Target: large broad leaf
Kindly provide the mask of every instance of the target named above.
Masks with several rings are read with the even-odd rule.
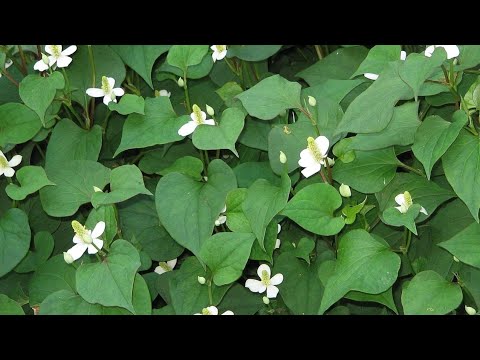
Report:
[[[313,65],[298,73],[297,76],[303,78],[311,86],[319,84],[330,79],[335,79],[346,80],[350,78],[368,54],[368,49],[362,46],[354,46],[345,48],[338,49]]]
[[[168,97],[158,97],[154,98],[147,98],[145,101],[145,115],[133,114],[129,115],[123,127],[122,137],[120,145],[116,151],[114,157],[126,150],[137,148],[144,148],[150,146],[164,144],[182,140],[182,136],[178,135],[178,130],[182,125],[188,121],[189,117],[185,116],[177,117]]]
[[[379,149],[395,145],[409,145],[413,143],[416,132],[421,123],[418,118],[418,107],[419,103],[410,102],[394,108],[393,116],[386,128],[378,132],[363,134],[359,134],[352,138],[349,148],[357,150],[372,150]]]
[[[278,75],[274,75],[263,80],[248,90],[236,96],[238,97],[249,114],[263,120],[268,120],[272,119],[287,109],[301,107],[300,97],[301,85],[296,82],[291,82]]]
[[[452,118],[452,122],[445,121],[439,116],[434,115],[426,118],[419,127],[415,135],[415,139],[412,150],[415,155],[424,166],[428,179],[430,179],[432,169],[435,164],[453,143],[468,120],[465,111],[456,111]]]
[[[462,291],[459,285],[447,281],[436,272],[429,270],[418,273],[403,290],[401,299],[405,315],[444,315],[456,309],[461,303],[463,298]]]
[[[136,272],[140,265],[140,258],[136,249],[128,242],[124,240],[118,240],[113,243],[105,260],[100,263],[83,264],[79,266],[76,275],[76,285],[78,293],[87,301],[91,303],[97,303],[106,306],[118,306],[135,313],[132,301],[132,294],[134,281]]]
[[[236,57],[242,60],[251,61],[259,61],[267,59],[279,51],[282,45],[228,45],[227,57]]]
[[[253,315],[263,307],[265,306],[263,302],[261,297],[245,288],[242,284],[235,283],[226,293],[220,304],[218,306],[219,312],[220,314],[228,310],[232,311],[236,315]]]
[[[236,108],[228,108],[222,113],[222,117],[218,125],[212,126],[204,125],[197,128],[193,134],[192,140],[194,145],[199,149],[204,150],[229,149],[238,157],[238,153],[235,148],[235,144],[244,126],[244,122],[245,114],[240,110]]]
[[[238,139],[238,142],[249,147],[262,150],[264,151],[268,151],[268,136],[272,127],[271,123],[249,117],[245,124],[244,128]]]
[[[461,261],[469,265],[480,268],[480,225],[477,223],[473,223],[450,239],[437,245],[447,250]]]
[[[306,96],[310,95],[316,98],[318,105],[318,100],[321,99],[327,98],[333,101],[338,104],[354,89],[358,86],[366,81],[366,79],[343,80],[333,79],[329,79],[319,84],[302,90],[302,95]]]
[[[381,191],[394,177],[399,162],[395,154],[394,147],[384,149],[368,151],[355,151],[356,157],[352,162],[345,163],[340,160],[336,162],[333,168],[333,179],[339,183],[347,184],[357,191],[368,194]]]
[[[399,256],[390,250],[390,249],[384,241],[379,241],[364,230],[358,229],[346,233],[340,240],[337,252],[338,259],[336,263],[334,274],[329,279],[326,285],[319,313],[322,314],[332,305],[350,291],[353,290],[371,294],[378,294],[383,292],[390,288],[397,278],[397,275],[400,268],[401,260]]]
[[[394,199],[398,194],[402,194],[406,191],[410,192],[414,204],[418,204],[425,208],[429,216],[421,213],[416,220],[417,222],[421,222],[430,216],[441,204],[456,196],[453,192],[439,186],[434,182],[426,180],[424,177],[409,173],[397,173],[392,181],[380,192],[376,194],[380,212],[382,212],[388,208],[398,206]]]
[[[196,254],[200,251],[201,245],[212,234],[214,223],[225,204],[225,200],[228,192],[237,187],[235,176],[230,167],[220,160],[216,159],[211,162],[208,168],[208,182],[198,182],[187,176],[177,173],[172,173],[165,176],[158,183],[155,195],[157,211],[161,222],[170,235],[180,244]]]
[[[20,184],[20,186],[12,183],[7,186],[5,190],[9,197],[14,200],[23,200],[29,195],[34,193],[44,187],[47,186],[56,185],[48,179],[46,175],[45,171],[42,167],[38,166],[25,166],[16,172],[16,178]]]
[[[39,305],[47,296],[60,290],[64,290],[75,291],[75,276],[76,272],[75,268],[71,265],[66,264],[62,253],[50,259],[45,263],[39,266],[31,279],[29,286],[29,302],[31,307]]]
[[[145,100],[143,97],[131,94],[125,94],[118,103],[111,101],[108,105],[110,110],[116,111],[120,114],[124,115],[128,115],[132,113],[136,113],[141,115],[145,115]]]
[[[134,165],[123,165],[112,170],[110,174],[110,186],[111,192],[107,193],[101,192],[95,192],[92,197],[92,205],[96,208],[102,205],[106,205],[121,202],[140,194],[148,195],[152,195],[150,191],[145,188],[141,171]]]
[[[382,72],[385,67],[389,62],[398,60],[400,59],[401,47],[398,45],[377,45],[370,49],[367,56],[352,76],[353,77],[367,73],[371,73],[378,74]]]
[[[187,72],[188,67],[196,65],[200,63],[208,51],[208,45],[173,45],[170,49],[167,56],[167,62],[171,65],[180,68],[183,72]]]
[[[39,266],[46,262],[52,253],[54,246],[54,240],[51,234],[47,232],[43,231],[36,234],[34,238],[34,249],[29,251],[19,264],[15,267],[15,271],[19,273],[25,273],[29,272],[36,271]]]
[[[151,75],[153,66],[157,58],[167,51],[172,45],[110,45],[114,50],[121,57],[124,62],[143,78],[153,90],[153,85]]]
[[[177,172],[189,176],[198,181],[202,179],[202,172],[204,168],[203,162],[199,158],[191,156],[185,156],[179,158],[170,166],[158,172],[160,175],[164,176],[170,173]]]
[[[457,71],[474,67],[480,63],[480,45],[460,45],[460,54],[458,58],[461,64],[455,67],[455,71]]]
[[[279,285],[280,293],[288,308],[296,315],[316,315],[319,310],[324,288],[318,276],[318,266],[320,262],[308,265],[305,261],[297,259],[293,252],[287,252],[281,254],[276,260],[273,273],[281,273],[285,280]]]
[[[234,232],[238,232],[243,233],[248,232],[252,232],[250,224],[243,210],[243,203],[245,199],[247,193],[247,189],[243,188],[239,188],[233,190],[228,193],[226,200],[226,204],[227,210],[225,214],[227,218],[226,223],[229,229]]]
[[[251,186],[256,180],[261,179],[265,179],[275,185],[279,186],[281,183],[281,177],[277,176],[272,170],[270,166],[269,162],[243,162],[235,167],[233,170],[237,178],[239,188],[247,188]]]
[[[44,210],[48,215],[57,217],[70,216],[74,214],[78,209],[82,205],[90,202],[92,196],[95,192],[94,187],[103,188],[109,183],[111,170],[96,162],[85,160],[72,160],[61,165],[57,164],[47,169],[47,176],[57,185],[45,187],[40,190],[40,197]]]
[[[214,64],[213,60],[211,56],[205,56],[199,64],[188,67],[187,76],[188,79],[199,79],[204,77],[208,75],[211,71]],[[170,65],[166,60],[156,69],[157,75],[157,79],[161,79],[165,72],[173,74],[179,77],[184,77],[184,72],[179,68],[175,66]]]
[[[31,234],[27,216],[24,211],[16,208],[11,208],[0,219],[0,277],[6,274],[14,268],[23,258],[28,252],[30,245],[30,240]]]
[[[475,220],[479,223],[480,193],[478,190],[480,186],[480,173],[478,169],[480,165],[480,140],[478,136],[475,136],[463,130],[442,158],[442,164],[448,181],[459,198],[466,204]]]
[[[393,116],[394,107],[399,100],[405,100],[409,99],[413,96],[411,88],[399,77],[398,70],[400,61],[393,63],[389,63],[381,73],[378,79],[352,102],[346,111],[344,116],[337,129],[337,133],[345,132],[364,133],[378,132],[386,128]]]
[[[2,294],[0,294],[0,315],[23,315],[25,314],[21,306],[15,301],[11,299],[7,296]]]
[[[260,179],[254,182],[247,191],[245,199],[242,206],[245,214],[250,223],[253,232],[257,238],[259,243],[263,250],[265,250],[264,241],[266,228],[273,218],[284,208],[287,203],[291,186],[291,182],[288,175],[282,174],[282,183],[280,187],[272,185],[268,180]]]
[[[199,255],[200,259],[209,267],[213,274],[213,280],[216,285],[220,286],[232,283],[240,277],[247,262],[249,257],[252,245],[255,240],[255,235],[252,233],[237,233],[225,232],[216,234],[206,240],[202,246]]]
[[[341,216],[335,217],[334,213],[342,204],[342,198],[335,188],[327,184],[320,183],[309,185],[301,190],[289,201],[282,214],[288,217],[307,230],[317,234],[326,236],[338,234],[346,223]]]
[[[89,131],[80,128],[72,121],[68,119],[62,119],[55,127],[49,140],[46,155],[46,167],[47,173],[50,168],[55,167],[62,166],[72,160],[86,160],[97,161],[102,145],[102,128],[97,125],[93,126]]]
[[[65,85],[64,77],[58,70],[48,77],[42,77],[37,74],[33,75],[29,75],[20,82],[19,90],[19,94],[23,102],[30,108],[36,112],[42,122],[45,123],[45,112],[52,102],[58,89],[63,89]]]
[[[4,148],[6,144],[21,144],[33,138],[41,128],[42,124],[37,114],[26,106],[19,103],[8,103],[0,106],[0,146]]]

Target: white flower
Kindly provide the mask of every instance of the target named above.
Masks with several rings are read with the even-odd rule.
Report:
[[[185,124],[177,131],[180,136],[186,136],[191,134],[194,132],[198,125],[215,125],[215,121],[212,119],[207,119],[206,113],[201,110],[195,103],[192,108],[193,112],[190,114],[191,120]]]
[[[34,66],[34,69],[40,71],[44,71],[51,67],[56,63],[59,68],[69,67],[67,66],[72,62],[72,58],[68,55],[72,55],[78,48],[74,45],[70,46],[62,51],[62,45],[45,45],[45,51],[49,54],[48,59],[48,65],[43,56],[41,60],[37,61]]]
[[[193,315],[218,315],[218,311],[217,307],[214,306],[210,306],[201,310],[203,311],[200,313],[196,313]],[[221,314],[222,315],[234,315],[234,313],[232,311],[228,310]]]
[[[426,48],[425,52],[425,56],[430,57],[431,57],[435,49],[440,47],[444,48],[447,54],[447,59],[451,59],[457,57],[460,53],[459,49],[457,45],[431,45]]]
[[[72,227],[76,235],[73,238],[73,242],[77,245],[75,245],[66,252],[72,257],[74,261],[80,258],[84,253],[87,249],[89,254],[95,254],[98,252],[97,248],[102,249],[104,241],[98,238],[104,233],[106,224],[102,221],[98,222],[92,231],[87,229],[77,221],[75,219],[72,223]]]
[[[9,162],[1,150],[0,153],[0,177],[2,174],[6,177],[11,177],[15,174],[15,170],[13,168],[20,164],[22,160],[22,156],[20,155],[16,155],[12,157],[10,161]]]
[[[163,89],[159,91],[159,96],[163,96],[168,97],[170,98],[171,94],[171,92],[166,91],[168,90]]]
[[[94,97],[103,97],[103,102],[106,106],[112,101],[117,103],[116,96],[123,96],[125,91],[121,88],[114,88],[115,83],[114,79],[110,77],[102,76],[102,83],[101,88],[88,88],[86,91],[87,95]]]
[[[404,193],[400,194],[398,194],[395,198],[395,202],[401,206],[394,207],[402,213],[406,213],[410,207],[413,203],[412,198],[409,192],[405,191]],[[427,210],[426,212],[425,208],[421,207],[420,212],[421,212],[426,215],[428,215]]]
[[[340,191],[341,196],[346,197],[351,197],[351,190],[349,186],[342,183],[339,188],[339,193]]]
[[[224,214],[226,211],[226,204],[221,211],[220,215],[219,216],[215,222],[215,226],[219,226],[225,223],[227,218],[226,217]]]
[[[476,315],[476,309],[472,307],[466,306],[465,304],[465,311],[466,311],[468,315]]]
[[[4,69],[6,69],[10,67],[13,63],[14,62],[10,59],[9,59],[5,62],[4,67]],[[0,71],[0,78],[2,77],[2,73]]]
[[[303,167],[302,174],[307,178],[316,173],[320,171],[322,165],[325,165],[325,159],[326,161],[329,145],[329,140],[324,136],[320,136],[314,139],[310,136],[307,140],[308,145],[306,149],[302,150],[300,154],[300,159],[298,162],[299,166]]]
[[[226,57],[227,51],[227,45],[213,45],[210,47],[212,51],[213,50],[212,56],[213,62],[216,62],[217,60],[221,60]]]
[[[166,272],[172,271],[175,266],[177,262],[177,259],[175,259],[165,262],[159,262],[159,265],[155,268],[154,272],[158,274],[162,274]]]
[[[281,240],[277,238],[276,241],[274,249],[276,249],[280,248],[281,242]],[[279,224],[277,224],[277,236],[281,231],[281,225]]]
[[[379,75],[374,73],[365,73],[364,75],[367,79],[374,80],[378,79]],[[404,61],[405,60],[406,60],[407,55],[405,51],[402,50],[400,56],[400,60]]]
[[[263,264],[258,267],[257,273],[261,280],[249,279],[246,281],[245,286],[253,292],[263,293],[266,289],[267,298],[275,298],[280,290],[274,285],[280,285],[283,281],[283,275],[279,273],[272,277],[270,277],[271,273],[270,266]]]

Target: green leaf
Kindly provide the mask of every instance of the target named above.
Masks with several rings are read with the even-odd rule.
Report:
[[[480,142],[479,137],[471,134],[464,130],[462,130],[457,138],[446,152],[442,158],[442,164],[448,181],[459,198],[466,204],[475,220],[479,223],[480,193],[478,190],[480,186],[480,172],[477,171],[480,164]]]
[[[263,250],[265,250],[264,241],[266,228],[273,218],[284,208],[287,203],[291,185],[290,179],[287,174],[282,174],[282,183],[280,187],[275,186],[265,179],[260,179],[254,182],[247,191],[242,207],[246,217],[249,221],[253,232],[257,238],[259,243]]]
[[[362,151],[355,151],[356,157],[352,162],[344,163],[338,160],[332,170],[333,179],[339,183],[347,184],[354,189],[365,194],[375,193],[380,191],[394,178],[399,161],[396,157],[393,146],[382,150]]]
[[[112,242],[114,238],[117,234],[117,218],[115,209],[113,205],[105,205],[100,207],[97,209],[92,209],[85,223],[86,229],[94,229],[97,223],[101,221],[105,222],[106,226],[102,238],[108,246]]]
[[[177,117],[172,107],[168,97],[158,97],[156,98],[147,98],[145,101],[145,115],[133,114],[129,115],[124,125],[123,129],[121,142],[114,156],[116,156],[125,150],[137,148],[143,148],[155,145],[160,145],[182,140],[182,136],[178,135],[178,130],[187,120],[188,116]]]
[[[198,181],[202,179],[203,164],[201,160],[196,157],[190,156],[185,156],[180,158],[179,158],[171,165],[158,172],[160,175],[164,176],[170,173],[174,173],[175,172],[183,174],[188,176]]]
[[[268,136],[272,127],[272,123],[263,121],[258,119],[249,117],[246,122],[243,130],[238,139],[238,142],[249,147],[265,151],[268,151]],[[246,112],[241,105],[237,106],[246,114]]]
[[[241,275],[247,263],[253,243],[255,240],[255,235],[251,233],[238,233],[224,232],[213,235],[203,243],[199,253],[200,258],[209,268],[213,274],[213,280],[215,284],[219,286],[229,284],[237,280]]]
[[[113,111],[117,111],[119,113],[123,115],[128,115],[132,113],[136,113],[139,114],[144,115],[145,104],[145,100],[143,97],[131,94],[125,94],[118,103],[112,101],[108,104],[108,108]]]
[[[199,152],[193,145],[191,141],[185,141],[162,146],[158,149],[147,152],[145,154],[140,161],[138,166],[144,173],[149,174],[157,173],[158,174],[165,169],[171,166],[180,158],[186,156],[190,156],[199,158]]]
[[[58,71],[57,71],[47,77],[38,76],[38,74],[26,76],[19,84],[19,94],[23,102],[30,108],[36,112],[43,124],[45,124],[45,112],[52,102],[54,100],[57,90],[63,89],[65,85],[64,76]]]
[[[228,310],[232,311],[236,315],[253,315],[263,307],[265,306],[263,303],[262,298],[256,294],[251,292],[242,285],[235,283],[226,293],[222,301],[218,306],[220,314]]]
[[[92,204],[96,209],[101,205],[106,205],[121,202],[140,194],[149,195],[153,195],[149,190],[145,188],[143,180],[143,175],[136,165],[124,165],[113,169],[110,173],[110,186],[111,192],[107,193],[101,192],[95,192],[92,196]]]
[[[309,265],[310,263],[310,255],[314,249],[315,247],[315,241],[309,238],[303,237],[305,238],[301,238],[296,247],[294,251],[295,256],[298,258],[304,259]]]
[[[249,61],[259,61],[267,59],[279,51],[282,45],[229,45],[227,53],[228,57],[236,57],[242,60]]]
[[[161,222],[172,237],[180,244],[197,255],[203,243],[212,233],[215,221],[224,206],[227,193],[236,187],[236,179],[230,167],[220,160],[216,159],[211,162],[208,168],[208,179],[207,183],[197,182],[183,174],[173,173],[164,176],[158,183],[155,195],[157,211]]]
[[[460,65],[456,65],[454,69],[457,71],[474,67],[480,63],[480,45],[460,45],[460,54],[458,58]]]
[[[26,142],[34,137],[42,127],[42,123],[36,113],[23,104],[17,103],[7,103],[0,106],[0,146],[4,148],[6,144],[20,144]]]
[[[268,120],[272,119],[287,109],[301,107],[300,97],[301,85],[296,82],[291,82],[278,75],[274,75],[263,80],[248,90],[237,96],[250,115],[263,120]]]
[[[398,311],[395,304],[392,292],[392,287],[387,290],[379,294],[369,294],[353,291],[350,292],[344,297],[355,301],[366,302],[375,302],[384,305],[393,311],[398,315]]]
[[[196,65],[200,63],[208,51],[208,45],[173,45],[170,49],[167,56],[167,62],[171,65],[180,68],[183,72],[187,72],[188,67]]]
[[[31,307],[36,306],[43,302],[46,297],[60,290],[76,291],[75,278],[76,271],[74,267],[65,263],[63,253],[50,259],[45,263],[39,266],[32,277],[29,286],[29,302]]]
[[[413,153],[423,165],[428,179],[430,179],[432,169],[435,164],[449,148],[458,136],[461,130],[468,120],[464,111],[456,111],[452,118],[452,122],[445,121],[439,116],[434,115],[426,118],[419,127],[415,135],[415,140],[412,149]]]
[[[46,297],[40,305],[40,315],[102,315],[102,306],[97,304],[91,304],[87,302],[80,296],[71,290],[64,289],[55,292]]]
[[[24,211],[16,208],[12,208],[5,212],[0,219],[0,278],[9,272],[22,260],[29,250],[31,233],[27,216]]]
[[[307,88],[302,90],[304,97],[306,97],[309,95],[315,97],[317,101],[317,108],[319,99],[325,99],[327,98],[338,104],[354,89],[361,84],[366,82],[366,79],[344,80],[332,79],[328,79],[323,82],[314,86]]]
[[[317,274],[319,261],[309,265],[303,261],[298,259],[292,252],[287,252],[281,254],[276,260],[275,266],[272,273],[280,273],[284,276],[284,280],[279,286],[281,296],[288,308],[296,315],[313,315],[318,313],[323,295],[324,288]]]
[[[305,229],[314,233],[325,236],[338,234],[346,223],[341,216],[335,217],[334,213],[342,204],[342,198],[336,189],[330,185],[322,183],[317,184],[312,184],[302,189],[289,201],[282,214],[288,217]]]
[[[78,293],[87,301],[91,303],[97,303],[106,306],[118,306],[135,313],[132,301],[132,294],[136,271],[140,266],[140,258],[136,249],[128,242],[124,240],[117,240],[111,245],[107,258],[100,263],[83,264],[78,267],[76,275],[76,285]]]
[[[2,294],[0,294],[0,315],[23,315],[25,314],[21,306],[15,301],[11,299],[7,296]]]
[[[70,216],[76,213],[81,205],[89,203],[94,193],[94,185],[102,190],[109,181],[111,170],[96,162],[85,160],[72,160],[61,165],[57,164],[47,168],[47,174],[50,180],[57,185],[45,187],[40,190],[40,197],[43,208],[48,215],[56,217]]]
[[[55,184],[48,179],[44,169],[39,166],[25,166],[16,172],[16,178],[21,186],[12,183],[8,185],[5,190],[9,197],[14,200],[23,200],[29,195],[34,193],[44,187]]]
[[[36,234],[34,238],[34,251],[30,250],[20,263],[16,266],[14,270],[19,273],[26,273],[36,271],[39,266],[46,262],[52,253],[54,246],[54,240],[51,234],[47,232],[43,231]]]
[[[417,274],[402,291],[401,300],[405,315],[444,315],[456,309],[461,303],[463,298],[462,291],[459,285],[447,281],[436,272],[429,270]]]
[[[383,213],[383,219],[386,224],[394,226],[404,226],[408,228],[411,232],[417,235],[416,225],[415,224],[415,220],[418,216],[420,212],[421,206],[420,204],[414,204],[409,207],[406,213],[402,213],[397,209],[393,207],[387,208]]]
[[[378,294],[384,292],[393,285],[397,277],[401,262],[400,257],[392,251],[383,240],[379,241],[364,230],[356,229],[347,233],[340,239],[337,253],[338,259],[336,263],[334,274],[330,277],[326,285],[319,313],[322,314],[332,305],[350,291],[353,290],[371,294]]]
[[[50,168],[63,166],[73,160],[86,160],[97,161],[102,145],[102,128],[97,125],[93,126],[90,130],[84,130],[77,126],[72,120],[66,119],[62,119],[55,127],[52,132],[48,145],[46,153],[45,169],[48,173]]]
[[[353,77],[367,73],[372,73],[377,74],[381,73],[388,63],[392,61],[396,61],[400,59],[401,47],[398,45],[377,45],[370,49],[367,56],[355,72],[351,77]]]
[[[230,149],[238,158],[239,156],[237,151],[235,148],[235,144],[239,136],[243,129],[244,125],[245,114],[240,110],[236,108],[228,108],[222,113],[222,117],[219,124],[214,126],[204,125],[198,126],[198,127],[193,134],[192,140],[195,147],[202,150]]]
[[[122,58],[123,62],[129,66],[145,80],[149,86],[154,89],[151,76],[153,66],[156,60],[172,46],[170,45],[110,45],[111,48]]]
[[[204,77],[208,75],[211,71],[214,64],[211,56],[205,56],[199,64],[192,66],[188,67],[187,78],[190,79],[199,79]],[[165,72],[173,74],[179,77],[184,77],[183,71],[179,68],[175,66],[170,65],[166,60],[155,70],[158,71],[157,77],[160,81],[160,76],[164,75]]]
[[[268,225],[266,229],[264,241],[264,245],[265,249],[263,249],[258,241],[254,242],[250,255],[250,259],[253,260],[267,261],[272,264],[273,262],[273,253],[275,249],[276,243],[278,236],[278,223],[273,219]],[[227,222],[228,220],[228,214],[227,216]],[[247,231],[251,231],[251,229]]]
[[[228,227],[231,231],[236,232],[243,233],[252,232],[250,224],[243,210],[243,203],[245,199],[247,193],[247,189],[243,188],[237,188],[239,189],[234,189],[227,194],[226,203],[227,210],[225,214],[227,218],[226,222]]]
[[[388,124],[386,128],[378,132],[363,134],[359,134],[351,138],[352,140],[349,146],[350,149],[361,150],[374,150],[396,145],[411,145],[414,141],[415,134],[421,123],[418,118],[418,110],[419,102],[409,102],[394,108],[392,119]]]
[[[437,245],[447,250],[461,261],[466,264],[479,268],[480,268],[480,225],[477,223],[473,223],[448,240]]]

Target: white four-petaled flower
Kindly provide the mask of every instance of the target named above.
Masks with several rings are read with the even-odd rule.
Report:
[[[410,207],[413,203],[412,198],[409,192],[405,190],[405,192],[396,196],[395,197],[395,201],[399,206],[395,207],[396,209],[402,213],[406,213]],[[426,215],[428,215],[427,210],[426,212],[425,208],[421,207],[420,212],[421,212]]]
[[[166,272],[172,271],[175,266],[177,262],[177,259],[175,259],[165,262],[159,262],[159,265],[155,268],[154,272],[158,274],[162,274]]]
[[[364,76],[365,77],[371,80],[375,80],[378,79],[379,75],[374,73],[365,73]],[[406,60],[407,55],[405,51],[402,50],[400,56],[400,60],[404,61],[405,60]]]
[[[104,233],[106,225],[103,221],[98,222],[92,231],[87,229],[77,221],[75,219],[72,223],[72,227],[76,235],[73,238],[73,242],[77,245],[75,245],[66,252],[75,260],[79,259],[87,249],[89,254],[96,254],[103,246],[104,241],[98,238]]]
[[[215,222],[215,226],[219,226],[225,223],[227,218],[225,215],[226,209],[226,204],[222,209],[220,214],[219,216]]]
[[[9,59],[5,62],[4,67],[4,69],[6,69],[10,67],[13,63],[14,62],[10,59]],[[2,77],[2,73],[0,71],[0,78]]]
[[[114,88],[115,83],[115,79],[110,77],[102,76],[102,83],[101,88],[88,88],[86,91],[87,94],[92,97],[103,97],[103,102],[106,106],[112,101],[116,103],[117,102],[116,97],[119,96],[119,97],[124,95],[124,90],[121,88]]]
[[[316,173],[320,171],[322,165],[325,165],[325,160],[327,159],[327,155],[329,146],[329,140],[324,136],[320,136],[315,139],[314,140],[312,136],[307,139],[307,148],[301,151],[300,155],[300,159],[298,162],[299,166],[303,167],[302,174],[307,178]]]
[[[446,51],[447,55],[447,59],[451,59],[456,57],[460,55],[460,51],[457,45],[431,45],[426,48],[425,52],[425,56],[430,57],[431,57],[435,49],[440,47],[445,49],[444,50]]]
[[[22,156],[20,155],[16,155],[12,157],[10,161],[9,162],[1,150],[0,153],[0,176],[5,174],[5,177],[12,177],[15,173],[15,169],[14,171],[13,167],[19,165],[22,160]]]
[[[70,46],[64,50],[62,50],[62,45],[45,45],[45,51],[49,54],[48,59],[48,65],[43,58],[36,62],[34,66],[34,70],[44,71],[51,67],[56,63],[59,68],[63,68],[68,66],[72,62],[72,58],[68,55],[72,55],[78,48],[74,45]]]
[[[201,310],[203,311],[200,313],[196,313],[193,315],[218,315],[218,308],[214,306],[210,306]],[[222,315],[234,315],[234,313],[232,311],[228,310],[221,314]]]
[[[279,291],[276,285],[282,284],[283,280],[283,275],[279,273],[272,277],[271,276],[271,271],[269,265],[263,264],[258,267],[257,274],[261,280],[249,279],[246,281],[245,286],[253,292],[263,293],[266,289],[268,299],[269,298],[276,298]]]
[[[195,103],[192,108],[193,111],[190,116],[191,120],[185,124],[177,131],[180,136],[186,136],[192,134],[199,125],[215,125],[215,121],[212,119],[207,119],[206,113],[201,110]]]
[[[212,56],[213,62],[216,62],[217,60],[221,60],[226,57],[227,51],[227,45],[213,45],[210,47],[212,51],[213,50]]]

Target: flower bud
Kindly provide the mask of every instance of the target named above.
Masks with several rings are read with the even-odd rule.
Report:
[[[42,61],[47,65],[49,65],[49,60],[48,56],[42,53]]]
[[[346,197],[346,198],[351,197],[351,190],[349,186],[342,183],[339,188],[339,193],[340,191],[341,196]]]
[[[284,164],[287,162],[287,158],[284,152],[282,151],[280,151],[280,155],[279,158],[281,163]]]
[[[267,305],[271,302],[270,301],[268,297],[264,296],[262,299],[264,304]]]
[[[456,262],[460,262],[458,258],[455,256],[453,256],[453,260]]]
[[[317,102],[315,98],[312,96],[308,96],[308,102],[310,106],[315,107]]]
[[[476,314],[476,310],[472,307],[466,306],[465,304],[465,311],[466,311],[468,315],[474,315]]]
[[[203,285],[207,282],[206,281],[205,277],[199,276],[198,275],[197,279],[200,284]]]
[[[335,160],[332,158],[327,157],[328,164],[331,168],[335,163]]]
[[[171,96],[171,92],[166,91],[168,90],[163,89],[159,91],[158,90],[158,95],[154,95],[157,97],[160,96],[169,97]],[[156,89],[156,94],[157,94],[157,90]]]
[[[67,264],[70,264],[74,262],[74,260],[72,256],[67,252],[63,252],[64,259]]]
[[[185,84],[183,79],[184,78],[180,77],[177,82],[178,86],[180,87],[184,87]]]
[[[94,191],[97,192],[103,192],[101,189],[95,186],[93,186]]]
[[[207,104],[206,103],[206,108],[208,115],[213,116],[214,116],[215,113],[213,108]]]

